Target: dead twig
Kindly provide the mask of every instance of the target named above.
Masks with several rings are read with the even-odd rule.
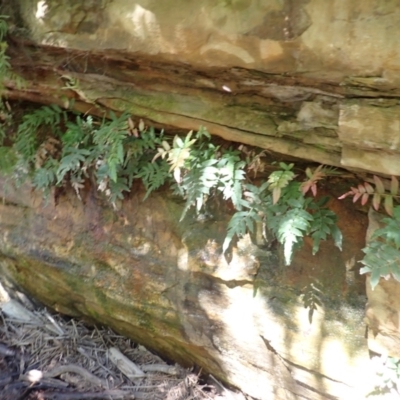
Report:
[[[120,371],[130,379],[136,379],[145,377],[145,373],[134,363],[119,351],[119,349],[113,347],[108,350],[108,355],[111,362],[115,364]]]
[[[85,369],[79,366],[72,364],[68,364],[70,365],[65,365],[59,366],[45,373],[44,376],[46,378],[53,378],[60,375],[64,373],[73,373],[81,375],[85,379],[90,382],[95,386],[100,387],[107,388],[107,384]]]
[[[114,333],[109,329],[87,327],[84,322],[71,319],[67,321],[59,315],[37,310],[33,311],[35,318],[31,318],[24,309],[13,304],[8,315],[0,311],[0,400],[23,400],[39,397],[43,400],[84,400],[89,399],[126,400],[130,399],[143,400],[183,399],[188,400],[215,400],[219,398],[215,386],[199,384],[199,377],[177,366],[169,366],[141,345],[137,345],[130,340]]]
[[[158,372],[170,375],[177,376],[179,373],[179,369],[175,366],[171,366],[164,364],[152,364],[148,365],[144,365],[140,368],[145,372]]]

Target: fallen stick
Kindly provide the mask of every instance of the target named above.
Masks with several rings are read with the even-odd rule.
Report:
[[[58,334],[62,336],[65,336],[65,332],[64,331],[61,327],[55,320],[48,312],[47,310],[44,310],[44,316],[50,321],[52,325],[46,324],[45,327],[52,332]]]
[[[163,364],[150,364],[148,365],[142,365],[141,367],[144,372],[157,372],[164,373],[169,375],[173,375],[175,376],[179,374],[179,371],[177,367]]]
[[[69,384],[61,380],[49,377],[45,377],[43,373],[39,370],[29,370],[23,375],[19,375],[19,380],[29,382],[31,386],[37,384],[41,386],[47,386],[60,389],[65,388],[69,386]]]
[[[70,365],[65,365],[59,366],[45,373],[44,374],[44,378],[53,378],[60,375],[64,373],[73,373],[81,375],[85,379],[94,385],[100,387],[107,388],[106,383],[85,369],[79,366],[72,364],[68,364]]]
[[[119,349],[113,347],[108,350],[108,356],[111,362],[116,365],[119,370],[130,379],[136,379],[145,377],[145,373],[134,363],[119,351]]]

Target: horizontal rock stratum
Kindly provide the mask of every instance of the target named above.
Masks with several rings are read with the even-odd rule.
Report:
[[[190,130],[205,125],[212,134],[231,140],[265,148],[275,152],[330,165],[388,175],[400,175],[399,150],[400,126],[399,108],[400,56],[397,40],[400,10],[395,2],[364,1],[360,2],[313,0],[279,2],[270,0],[254,2],[245,0],[197,1],[158,1],[92,0],[81,3],[70,0],[62,3],[55,1],[18,0],[2,12],[16,13],[16,2],[25,28],[10,30],[15,35],[23,33],[33,43],[16,36],[9,49],[12,65],[29,83],[23,90],[11,82],[7,84],[9,97],[57,104],[89,112],[99,111],[93,106],[120,111],[128,111],[154,125]]]
[[[13,105],[19,101],[53,104],[87,114],[100,115],[129,111],[133,120],[164,129],[173,134],[206,127],[212,135],[262,148],[285,156],[357,171],[387,175],[400,175],[400,52],[397,45],[400,10],[396,2],[328,0],[172,0],[84,0],[2,0],[1,14],[10,16],[7,54],[13,71],[24,79],[23,86],[9,78],[2,94]],[[101,203],[93,188],[86,188],[82,203],[67,191],[45,207],[40,195],[32,194],[29,184],[17,190],[0,178],[0,260],[2,279],[9,278],[54,310],[106,324],[167,357],[187,365],[200,365],[205,371],[261,400],[308,399],[363,399],[370,381],[363,294],[355,284],[354,262],[362,258],[367,218],[337,201],[332,201],[345,237],[342,253],[326,242],[317,257],[311,257],[311,245],[306,241],[305,251],[298,253],[291,268],[281,268],[278,254],[259,247],[246,238],[225,258],[220,249],[230,214],[223,206],[215,219],[201,223],[191,214],[182,224],[177,224],[183,207],[164,192],[153,195],[143,204],[143,190],[135,186],[117,213]],[[367,318],[374,331],[367,334],[372,348],[376,350],[398,341],[393,317],[385,329],[380,329],[387,315],[396,315],[396,301],[382,312],[376,312],[397,287],[389,283],[370,295]],[[314,278],[326,283],[328,302],[315,313],[311,325],[297,290],[311,283]]]
[[[7,277],[49,307],[68,315],[85,317],[92,321],[107,325],[164,356],[188,366],[198,365],[216,377],[237,387],[255,398],[264,400],[305,399],[315,400],[340,399],[362,399],[366,389],[365,378],[369,373],[368,353],[363,321],[365,297],[358,295],[356,286],[346,280],[345,263],[355,254],[359,254],[365,222],[355,220],[346,229],[349,212],[343,202],[337,201],[337,210],[346,239],[342,253],[331,243],[325,243],[315,258],[308,245],[299,253],[290,267],[284,267],[274,252],[263,250],[246,237],[226,257],[220,252],[230,214],[218,206],[212,219],[199,223],[193,213],[177,224],[183,207],[166,193],[155,194],[143,203],[144,192],[138,186],[117,212],[101,204],[94,191],[85,192],[80,202],[72,192],[61,196],[56,203],[42,201],[40,195],[32,195],[28,184],[16,190],[2,178],[0,182],[0,196],[4,196],[5,202],[0,202],[0,270],[3,281]],[[324,285],[327,302],[313,314],[312,324],[301,300],[299,289],[316,278]]]

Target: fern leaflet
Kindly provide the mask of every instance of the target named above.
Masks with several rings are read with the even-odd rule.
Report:
[[[141,167],[139,171],[134,177],[141,179],[146,189],[146,193],[144,197],[144,201],[150,194],[150,193],[162,186],[169,178],[169,166],[163,159],[162,162],[155,162],[153,163],[149,162],[145,164]]]
[[[371,286],[373,290],[378,283],[381,277],[387,279],[392,275],[396,280],[400,281],[400,205],[393,208],[393,217],[385,218],[381,221],[387,224],[382,228],[375,231],[371,238],[371,240],[363,251],[366,254],[361,262],[365,266],[360,269],[360,274],[371,273]]]
[[[42,190],[46,193],[50,187],[55,185],[56,181],[56,174],[58,165],[58,161],[50,158],[42,165],[42,167],[36,170],[33,176],[32,182],[33,186],[37,189]]]
[[[310,228],[310,222],[314,218],[306,210],[299,208],[294,208],[289,210],[283,215],[279,217],[279,223],[275,233],[278,240],[284,247],[284,256],[286,265],[290,265],[294,247],[302,242],[302,237],[306,235]]]
[[[234,214],[231,219],[228,225],[227,234],[222,247],[224,253],[228,248],[230,243],[235,235],[238,237],[242,237],[248,232],[253,233],[254,229],[255,223],[261,221],[261,219],[258,213],[255,209],[250,209],[246,211],[239,211]]]
[[[280,161],[279,165],[282,169],[271,173],[268,179],[269,185],[270,190],[272,190],[273,196],[273,204],[276,204],[279,200],[281,193],[282,189],[288,185],[290,181],[294,180],[295,174],[291,171],[295,164],[286,164]]]
[[[336,214],[332,211],[328,209],[318,207],[318,204],[314,203],[310,203],[315,205],[316,210],[312,214],[313,218],[310,223],[310,227],[309,231],[313,240],[313,245],[312,252],[314,256],[317,253],[319,249],[320,242],[327,239],[330,234],[333,237],[335,245],[341,250],[342,248],[342,235],[340,231],[337,226],[337,218]]]
[[[365,265],[360,270],[360,274],[371,273],[371,278],[370,282],[373,290],[378,283],[381,277],[388,279],[392,276],[398,281],[400,281],[400,249],[392,244],[390,244],[379,242],[372,242],[364,250],[365,255],[361,263]]]
[[[87,149],[81,149],[73,147],[68,147],[64,149],[61,161],[56,174],[57,176],[57,184],[60,184],[68,173],[75,171],[80,170],[82,165],[90,154],[90,151]]]

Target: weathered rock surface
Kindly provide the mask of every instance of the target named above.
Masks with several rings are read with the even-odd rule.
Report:
[[[156,0],[124,1],[91,0],[82,3],[69,0],[61,3],[57,1],[18,0],[5,2],[3,13],[19,14],[16,23],[25,25],[34,44],[15,38],[9,50],[13,68],[27,79],[28,85],[22,89],[8,81],[8,97],[61,105],[95,113],[105,108],[117,111],[127,111],[154,124],[189,130],[205,125],[211,133],[227,139],[266,148],[279,153],[332,165],[390,175],[400,175],[399,154],[400,121],[398,112],[400,55],[397,49],[397,29],[400,19],[400,11],[395,1],[382,3],[369,0],[358,3],[336,0],[330,2],[328,7],[325,0],[281,1],[264,0],[256,2],[242,0],[198,1],[160,2]],[[14,39],[20,30],[14,29]]]
[[[156,55],[164,60],[172,60],[200,66],[234,66],[277,74],[284,73],[301,73],[315,78],[321,76],[330,81],[340,81],[349,76],[367,79],[353,82],[361,86],[397,88],[398,77],[392,73],[400,69],[397,37],[400,14],[397,3],[392,1],[382,3],[370,0],[354,3],[343,0],[332,0],[328,6],[324,0],[275,1],[267,0],[252,2],[245,0],[181,0],[170,3],[153,0],[126,1],[122,0],[88,0],[83,3],[70,0],[62,2],[56,1],[18,0],[22,16],[27,22],[36,41],[53,45],[86,50],[117,49],[126,52]]]
[[[214,0],[193,1],[121,0],[54,1],[3,0],[1,12],[13,16],[8,52],[13,70],[27,80],[23,88],[7,80],[5,97],[61,106],[95,114],[129,111],[135,119],[143,118],[148,124],[186,131],[205,125],[212,134],[226,139],[257,146],[292,157],[373,173],[400,175],[399,153],[400,123],[400,53],[398,49],[399,6],[396,2],[325,0],[280,1]],[[88,191],[84,206],[73,197],[63,196],[58,204],[44,208],[40,199],[8,187],[5,204],[0,205],[0,249],[3,271],[48,305],[71,315],[83,315],[107,324],[171,358],[198,365],[260,399],[312,398],[364,398],[367,358],[357,279],[351,261],[360,259],[365,221],[336,203],[332,205],[339,212],[346,245],[342,254],[327,244],[317,258],[310,260],[307,244],[290,269],[276,269],[277,259],[250,243],[242,242],[228,263],[220,253],[219,244],[226,227],[226,216],[221,210],[217,219],[200,224],[190,219],[185,226],[177,224],[180,206],[166,196],[156,196],[142,205],[139,192],[126,201],[117,215],[106,208]],[[387,281],[368,294],[369,346],[377,352],[398,343],[398,283]],[[316,313],[310,326],[295,289],[314,279],[330,282],[324,312]]]
[[[316,258],[307,247],[297,255],[292,267],[281,267],[276,252],[263,250],[247,239],[241,241],[230,256],[221,256],[221,244],[225,234],[228,214],[216,204],[213,219],[198,223],[193,216],[188,216],[182,225],[177,223],[182,206],[163,192],[142,202],[143,193],[138,187],[117,212],[103,206],[89,190],[81,203],[72,194],[61,196],[57,205],[51,200],[46,207],[40,197],[31,195],[29,186],[16,191],[2,179],[0,186],[6,202],[0,204],[0,247],[2,276],[16,282],[35,297],[54,309],[70,315],[83,315],[94,321],[106,324],[170,358],[186,365],[197,364],[220,379],[233,384],[258,399],[362,399],[366,389],[365,378],[368,373],[368,357],[363,320],[365,296],[360,296],[360,283],[345,266],[353,256],[358,257],[366,220],[361,218],[349,227],[347,220],[349,212],[342,202],[334,202],[345,236],[343,253],[327,242]],[[317,279],[328,284],[322,297],[325,306],[315,311],[311,325],[299,295],[302,287]]]
[[[400,358],[400,336],[399,331],[400,309],[400,302],[399,298],[400,288],[400,283],[396,280],[392,278],[387,280],[382,279],[373,291],[367,278],[367,289],[368,301],[366,309],[366,316],[368,327],[368,346],[370,350],[378,354],[382,354]]]
[[[370,277],[367,275],[366,286],[368,301],[366,307],[366,321],[368,325],[368,346],[370,350],[378,354],[391,355],[389,356],[400,358],[400,332],[399,328],[400,318],[400,300],[399,296],[400,290],[400,283],[392,277],[388,277],[388,279],[381,278],[378,285],[372,290],[370,283]],[[371,236],[375,230],[381,228],[383,225],[381,221],[383,216],[377,213],[371,209],[369,213],[369,221],[366,240],[370,240]]]

